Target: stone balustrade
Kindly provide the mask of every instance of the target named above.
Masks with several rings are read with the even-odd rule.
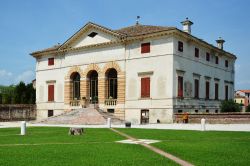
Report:
[[[117,99],[105,99],[105,105],[110,106],[115,106],[117,103]]]

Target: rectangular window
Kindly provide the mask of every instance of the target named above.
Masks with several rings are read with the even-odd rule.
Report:
[[[54,101],[54,85],[48,85],[48,101]]]
[[[48,64],[49,66],[54,65],[54,58],[48,58]]]
[[[225,100],[228,100],[228,85],[226,85],[225,88]]]
[[[54,111],[52,110],[48,110],[48,117],[54,116]]]
[[[183,42],[179,41],[178,42],[178,51],[183,52]]]
[[[225,67],[228,67],[228,60],[225,60]]]
[[[141,51],[142,55],[144,53],[149,53],[150,51],[150,43],[142,43],[141,46]]]
[[[182,76],[178,76],[178,97],[183,97],[183,77]]]
[[[206,61],[210,61],[210,55],[207,51],[206,56]]]
[[[194,94],[194,98],[198,99],[199,97],[199,80],[197,79],[195,79],[195,85]]]
[[[144,77],[146,78],[141,78],[141,96],[142,98],[146,98],[150,97],[150,77]]]
[[[195,48],[195,57],[199,58],[199,49],[197,48]]]
[[[206,81],[206,99],[209,99],[209,91],[210,87],[208,86],[210,86],[209,81]]]
[[[219,96],[218,92],[219,94],[218,88],[219,90],[219,84],[217,83],[215,83],[215,100],[218,100],[218,94]]]
[[[218,56],[214,57],[216,58],[215,61],[216,64],[219,64],[219,57]]]

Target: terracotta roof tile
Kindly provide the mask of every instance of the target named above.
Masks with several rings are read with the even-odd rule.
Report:
[[[123,28],[116,30],[113,31],[120,33],[121,34],[123,34],[131,37],[135,36],[148,34],[153,33],[169,30],[173,29],[177,29],[174,27],[157,26],[147,25],[142,25],[138,24],[140,25],[136,25]]]
[[[41,52],[54,51],[58,50],[58,48],[62,45],[59,44],[48,48],[37,51],[30,53],[33,54],[40,53]]]
[[[250,93],[250,90],[239,90],[242,92],[246,93]]]

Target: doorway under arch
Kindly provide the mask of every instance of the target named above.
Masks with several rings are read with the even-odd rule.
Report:
[[[91,70],[87,75],[88,81],[89,97],[90,103],[93,104],[98,103],[98,75],[97,71],[93,70]]]

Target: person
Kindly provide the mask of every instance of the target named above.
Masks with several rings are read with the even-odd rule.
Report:
[[[188,112],[186,112],[183,114],[182,121],[183,119],[183,123],[188,123]]]

